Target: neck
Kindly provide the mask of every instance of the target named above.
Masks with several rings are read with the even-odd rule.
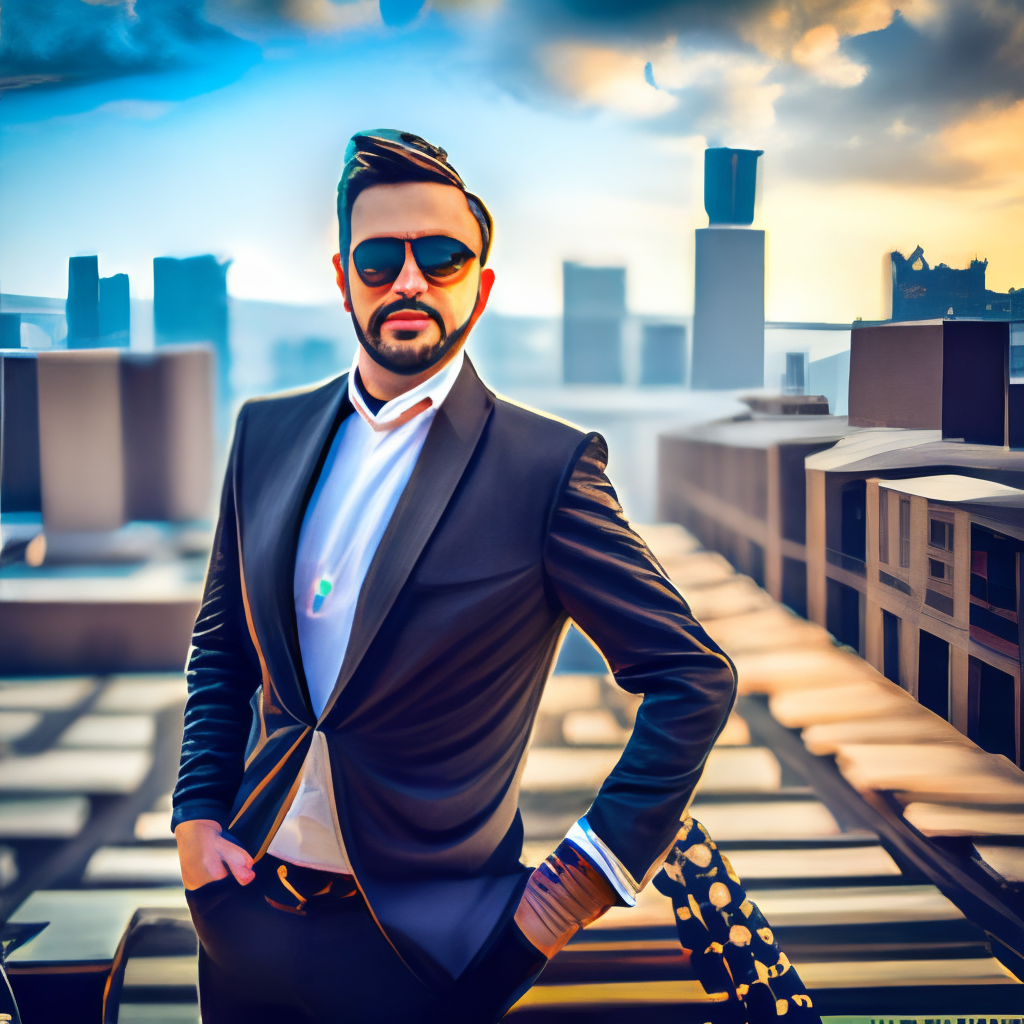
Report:
[[[447,354],[444,359],[420,373],[411,375],[401,375],[388,370],[376,363],[360,344],[358,355],[358,367],[361,381],[366,391],[373,397],[385,402],[390,401],[411,390],[438,373],[452,361],[461,349],[460,345]]]

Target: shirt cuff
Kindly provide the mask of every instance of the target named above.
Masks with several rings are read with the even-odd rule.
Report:
[[[626,906],[632,907],[636,905],[636,899],[639,889],[633,882],[617,857],[592,830],[584,815],[568,831],[566,839],[578,847],[611,884]]]

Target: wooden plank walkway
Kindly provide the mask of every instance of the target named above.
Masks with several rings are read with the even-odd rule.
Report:
[[[691,808],[728,856],[810,990],[820,1013],[842,1021],[1021,1015],[1024,893],[1024,775],[990,758],[847,651],[834,647],[824,631],[794,616],[675,526],[649,530],[656,555],[739,667],[742,697],[711,758]],[[168,821],[185,685],[179,677],[144,676],[0,681],[0,882],[5,848],[21,876],[0,893],[20,905],[4,927],[15,991],[41,969],[109,972],[130,924],[135,938],[126,949],[120,1019],[123,1024],[197,1024],[195,940],[183,898]],[[634,909],[614,909],[566,946],[510,1016],[529,1024],[559,1021],[683,1024],[713,1020],[718,994],[703,991],[676,939],[670,902],[649,886]],[[638,701],[600,673],[553,675],[544,696],[522,785],[526,864],[540,863],[589,804],[628,737]]]

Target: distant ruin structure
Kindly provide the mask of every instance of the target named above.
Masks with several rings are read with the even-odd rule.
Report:
[[[1024,289],[1011,289],[1006,294],[987,289],[985,280],[988,261],[973,259],[965,270],[952,268],[942,262],[932,268],[925,259],[922,247],[918,245],[908,258],[897,251],[890,252],[891,274],[891,321],[925,320],[947,317],[976,318],[998,320],[1024,319]]]

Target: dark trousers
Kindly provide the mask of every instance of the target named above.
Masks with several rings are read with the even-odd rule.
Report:
[[[204,1024],[239,1024],[272,1019],[277,1024],[493,1024],[540,973],[546,961],[524,938],[510,919],[476,963],[456,982],[441,988],[427,987],[402,961],[378,927],[359,893],[342,897],[343,886],[329,897],[311,899],[299,914],[283,908],[299,902],[280,889],[272,872],[279,863],[266,856],[257,865],[257,880],[242,888],[230,877],[185,893],[200,941],[199,968],[200,1008]]]

